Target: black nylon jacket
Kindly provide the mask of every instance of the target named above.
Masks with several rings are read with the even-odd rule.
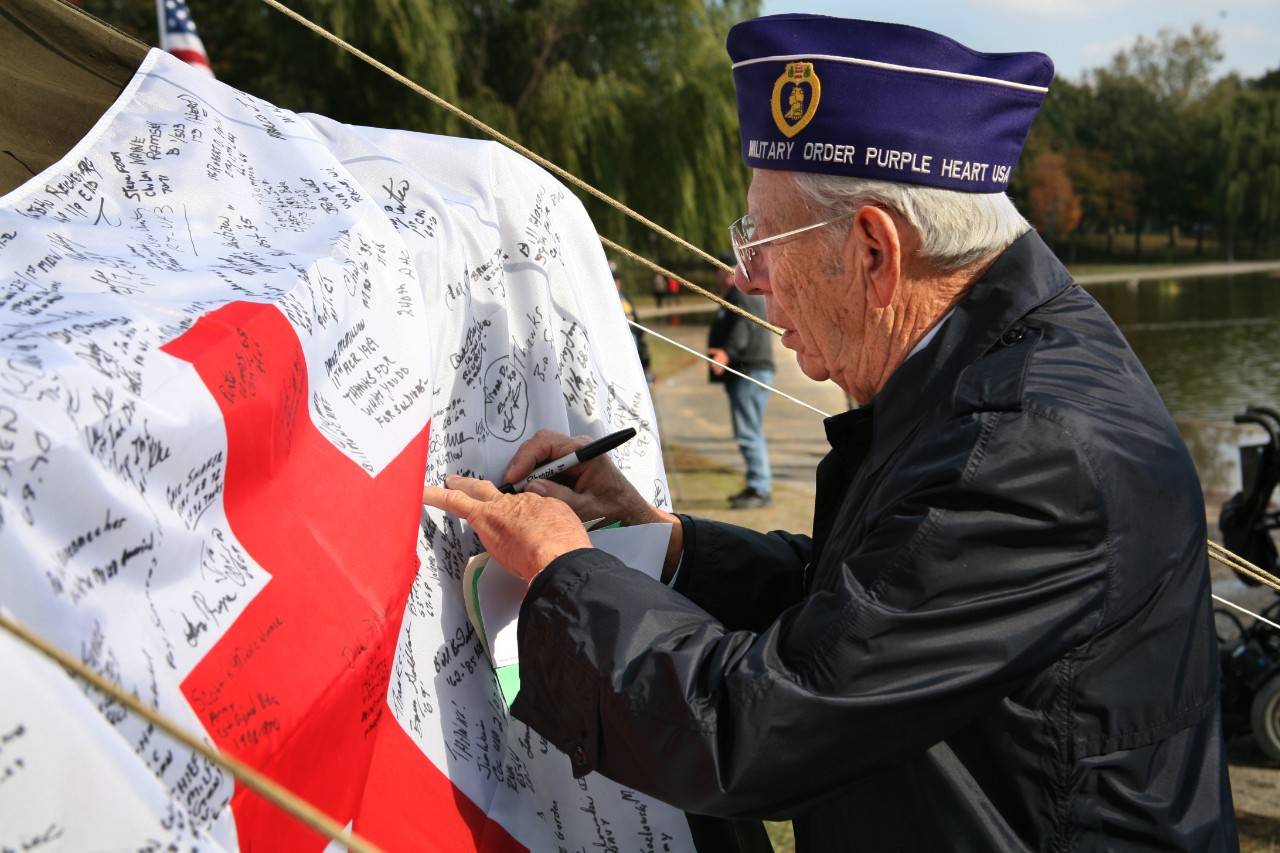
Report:
[[[819,465],[814,537],[763,533],[685,518],[685,555],[675,591],[587,548],[559,557],[534,581],[522,608],[519,627],[522,689],[512,710],[569,755],[575,774],[594,770],[693,812],[743,818],[793,819],[800,851],[1230,851],[1238,846],[1222,741],[1201,490],[1188,453],[1155,390],[1116,326],[1032,233],[1013,244],[967,294],[927,348],[901,365],[871,405],[827,420],[832,451]]]

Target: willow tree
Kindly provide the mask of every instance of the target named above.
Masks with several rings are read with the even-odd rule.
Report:
[[[724,38],[732,23],[757,13],[758,0],[471,0],[285,0],[288,5],[493,126],[690,240],[714,250],[725,240],[724,226],[743,211],[748,174],[738,155],[736,107]],[[256,0],[188,0],[219,79],[289,108],[317,112],[345,122],[475,136],[480,133]],[[155,42],[154,0],[86,0],[86,9],[149,42]],[[639,249],[677,257],[667,246],[654,243],[644,230],[600,203],[587,202],[600,231]]]
[[[1228,80],[1219,88],[1230,96],[1224,98],[1219,109],[1219,143],[1220,159],[1215,190],[1216,218],[1223,231],[1228,259],[1234,259],[1242,235],[1252,234],[1253,253],[1256,257],[1280,225],[1280,93],[1256,87],[1241,87],[1235,80]]]

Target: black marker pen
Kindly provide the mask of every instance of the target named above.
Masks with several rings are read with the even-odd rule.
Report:
[[[575,451],[537,468],[521,481],[514,484],[503,484],[498,490],[503,493],[512,494],[521,492],[530,481],[537,479],[548,479],[568,469],[597,457],[615,448],[636,435],[636,429],[629,427],[603,437],[594,441]]]

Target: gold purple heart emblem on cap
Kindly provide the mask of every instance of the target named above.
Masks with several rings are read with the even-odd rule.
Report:
[[[788,140],[804,129],[818,112],[818,101],[822,100],[822,84],[812,63],[789,63],[773,84],[773,122]]]
[[[771,101],[772,115],[777,128],[788,138],[796,136],[811,122],[818,108],[821,95],[821,83],[812,62],[792,62],[787,64],[783,72],[774,83]]]

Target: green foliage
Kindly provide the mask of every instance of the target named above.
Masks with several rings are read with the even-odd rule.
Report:
[[[1129,49],[1116,54],[1108,67],[1094,71],[1095,80],[1108,80],[1133,81],[1163,104],[1184,105],[1207,94],[1211,85],[1213,68],[1223,59],[1218,34],[1196,23],[1186,35],[1163,29],[1154,38],[1139,37]]]
[[[1234,257],[1242,234],[1250,235],[1255,255],[1280,226],[1280,93],[1252,87],[1241,87],[1235,80],[1227,80],[1217,90],[1222,103],[1215,112],[1220,155],[1220,163],[1215,186],[1216,214],[1224,230],[1227,257]]]
[[[723,39],[732,23],[758,13],[759,0],[287,0],[292,7],[435,92],[668,228],[713,252],[723,248],[725,225],[743,212],[749,173],[739,160],[736,105]],[[1129,233],[1137,256],[1143,230],[1167,229],[1169,253],[1187,232],[1195,236],[1197,254],[1209,234],[1224,255],[1265,253],[1280,229],[1280,68],[1252,81],[1214,76],[1222,55],[1217,34],[1198,25],[1185,33],[1163,31],[1138,41],[1078,81],[1057,79],[1031,132],[1010,192],[1034,215],[1055,217],[1051,236],[1110,255],[1126,248],[1113,238]],[[289,108],[320,113],[344,122],[473,136],[481,133],[256,0],[189,0],[219,79]],[[646,254],[688,261],[674,248],[602,203],[585,198],[599,231]],[[155,41],[154,0],[86,0],[86,9],[147,41]],[[1079,206],[1079,228],[1063,228],[1066,216]],[[1062,167],[1034,169],[1036,161]]]
[[[666,227],[715,252],[725,240],[725,226],[743,212],[749,173],[739,159],[736,108],[724,39],[731,24],[758,13],[758,0],[438,0],[286,0],[287,5],[451,102]],[[478,131],[256,0],[191,0],[190,7],[219,79],[290,109],[320,113],[345,122],[479,137]],[[85,9],[148,42],[156,41],[153,0],[87,0]],[[586,200],[599,231],[644,252],[671,253],[670,246],[654,244],[649,232],[601,203]]]
[[[1030,137],[1012,191],[1022,200],[1047,193],[1043,175],[1025,166],[1045,151],[1065,154],[1069,179],[1057,192],[1078,195],[1082,209],[1081,232],[1105,236],[1106,255],[1112,253],[1112,237],[1122,230],[1133,233],[1133,255],[1139,254],[1142,229],[1166,228],[1170,253],[1185,232],[1194,234],[1198,252],[1206,234],[1213,233],[1224,255],[1235,256],[1241,236],[1249,236],[1248,251],[1255,256],[1266,250],[1280,226],[1280,198],[1275,195],[1280,176],[1280,81],[1280,70],[1247,83],[1232,77],[1217,79],[1215,69],[1222,57],[1217,34],[1196,25],[1186,34],[1162,31],[1153,38],[1141,38],[1102,67],[1087,73],[1081,82],[1055,81]]]

